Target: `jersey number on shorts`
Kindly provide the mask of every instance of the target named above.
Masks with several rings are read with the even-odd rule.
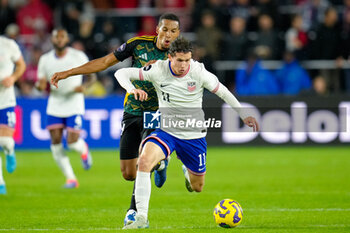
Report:
[[[16,117],[15,112],[7,112],[6,115],[7,113],[8,121],[8,126],[10,127],[14,127],[16,122]]]
[[[77,129],[81,129],[82,125],[82,117],[80,116],[76,116],[75,121],[74,119],[75,124],[74,128]]]
[[[197,155],[199,156],[199,166],[204,166],[206,163],[206,153],[201,154]]]
[[[169,95],[168,93],[162,92],[162,96],[164,101],[170,102]]]

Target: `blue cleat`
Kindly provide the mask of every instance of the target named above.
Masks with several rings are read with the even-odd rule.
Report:
[[[135,217],[137,213],[135,210],[131,209],[129,209],[126,214],[124,221],[124,226],[130,225],[131,224],[135,221]]]
[[[82,165],[85,170],[89,170],[91,168],[92,164],[92,157],[90,152],[88,148],[88,152],[86,154],[82,154],[81,157]]]
[[[15,153],[14,153],[10,155],[6,155],[6,168],[9,173],[13,173],[15,171],[16,167],[16,158]]]
[[[74,189],[79,187],[79,184],[77,180],[75,180],[69,179],[63,187],[63,188],[70,189]]]
[[[8,193],[7,192],[5,184],[1,185],[0,186],[0,195],[4,195]]]
[[[159,188],[161,188],[164,184],[166,180],[167,177],[166,172],[168,164],[168,160],[166,159],[161,161],[160,162],[160,166],[157,171],[156,169],[154,172],[154,179],[155,185]]]

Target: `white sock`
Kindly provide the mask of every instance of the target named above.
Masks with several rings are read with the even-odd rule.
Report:
[[[63,173],[65,175],[66,179],[69,179],[76,180],[76,177],[71,166],[68,156],[65,155],[64,150],[62,143],[58,144],[51,144],[51,149],[53,156],[53,157]]]
[[[3,178],[2,169],[2,159],[0,155],[0,185],[4,185],[5,183]]]
[[[136,179],[135,184],[135,198],[136,202],[137,214],[143,216],[147,219],[148,215],[149,202],[151,193],[151,185],[150,172],[145,172],[137,171]]]
[[[76,142],[68,144],[69,149],[73,150],[79,153],[80,154],[84,155],[87,154],[88,150],[87,144],[86,143],[83,139],[79,138]]]
[[[0,145],[3,149],[6,155],[13,155],[14,153],[14,149],[15,143],[13,138],[11,137],[7,137],[1,136],[0,139]]]

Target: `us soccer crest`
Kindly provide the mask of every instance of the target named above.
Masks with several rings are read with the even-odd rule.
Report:
[[[196,82],[194,81],[190,81],[186,83],[188,84],[187,85],[188,91],[192,92],[193,91],[196,89]]]

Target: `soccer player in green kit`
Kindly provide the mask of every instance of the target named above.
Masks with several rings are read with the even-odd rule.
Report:
[[[145,36],[135,37],[130,39],[113,52],[105,56],[88,62],[78,67],[54,74],[51,79],[51,83],[57,87],[58,81],[75,75],[95,73],[106,69],[131,56],[133,67],[142,67],[151,60],[165,60],[168,56],[168,50],[172,41],[173,41],[180,35],[180,23],[179,19],[175,14],[167,13],[160,16],[156,31],[158,36]],[[146,81],[133,81],[133,85],[139,89],[145,90],[148,94],[148,99],[142,102],[134,98],[133,93],[125,95],[124,106],[124,112],[122,124],[122,133],[120,141],[120,165],[122,174],[125,180],[134,181],[136,177],[138,154],[139,145],[144,138],[150,134],[152,130],[143,128],[143,111],[154,111],[158,109],[158,101],[156,92],[152,84]],[[136,210],[134,191],[133,192],[130,207],[124,220],[124,225],[129,224],[135,220]],[[155,183],[157,187],[161,187],[164,183],[166,178],[166,168],[167,162],[165,159],[165,168],[159,171],[155,170]]]

